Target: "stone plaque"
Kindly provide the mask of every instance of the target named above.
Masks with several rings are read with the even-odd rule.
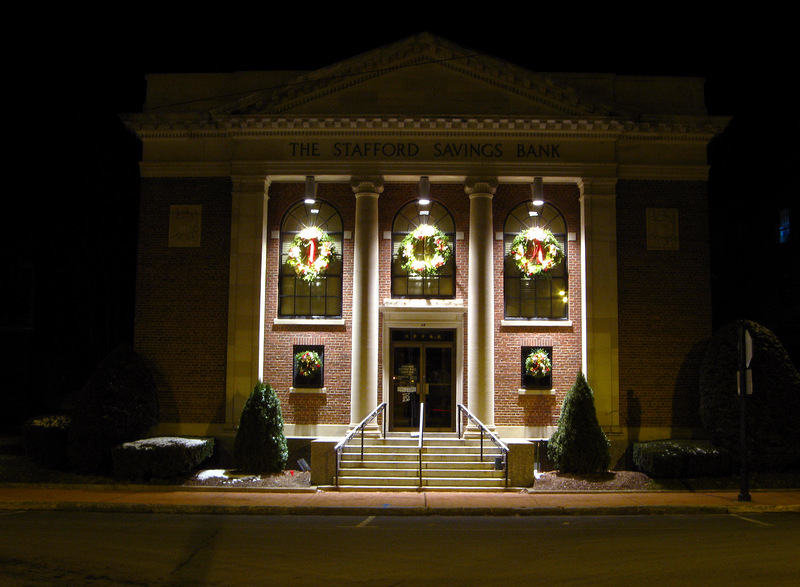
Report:
[[[647,250],[679,250],[679,237],[678,210],[673,208],[647,208],[646,215]]]
[[[201,219],[202,205],[170,205],[169,230],[168,247],[199,247],[201,238]]]

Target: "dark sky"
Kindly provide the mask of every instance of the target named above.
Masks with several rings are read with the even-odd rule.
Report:
[[[53,16],[49,24],[38,24],[30,30],[13,30],[1,40],[13,71],[29,77],[27,86],[52,92],[80,107],[133,111],[141,104],[143,75],[149,72],[173,72],[290,69],[313,70],[426,30],[474,51],[486,53],[539,72],[564,71],[702,76],[708,79],[709,110],[726,115],[751,106],[755,89],[766,82],[768,90],[781,95],[789,80],[775,75],[796,59],[797,50],[788,54],[794,36],[780,33],[790,20],[775,11],[763,17],[750,6],[747,13],[700,11],[699,3],[620,8],[605,4],[601,9],[580,8],[572,4],[552,10],[498,7],[493,14],[471,12],[460,6],[436,17],[427,15],[434,3],[417,6],[407,3],[390,8],[397,14],[371,12],[364,17],[342,4],[305,7],[301,5],[278,12],[254,8],[237,12],[235,5],[196,7],[190,13],[164,18],[165,6],[149,11],[145,5],[114,14],[67,15],[64,22]]]

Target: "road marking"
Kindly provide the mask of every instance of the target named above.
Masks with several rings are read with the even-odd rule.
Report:
[[[366,526],[375,519],[375,516],[369,516],[355,527],[364,527]]]
[[[742,520],[750,522],[755,524],[767,526],[773,526],[773,524],[771,524],[749,518],[743,516],[732,514],[734,518],[735,517]]]

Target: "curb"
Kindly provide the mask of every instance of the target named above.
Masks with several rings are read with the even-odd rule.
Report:
[[[155,504],[49,501],[20,501],[16,502],[0,502],[0,511],[38,511],[196,515],[253,515],[270,516],[303,515],[316,516],[327,515],[350,516],[528,516],[629,516],[656,515],[710,515],[770,513],[800,513],[800,505],[779,506],[761,505],[696,505],[607,506],[570,507],[566,506],[528,507],[457,506],[451,507],[419,506],[321,506],[229,505]]]

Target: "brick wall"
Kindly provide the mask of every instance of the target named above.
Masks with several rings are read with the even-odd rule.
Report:
[[[144,179],[141,185],[141,199],[134,345],[151,367],[157,384],[161,422],[224,422],[225,408],[231,185],[227,179]],[[171,204],[202,205],[201,247],[168,247],[169,216]]]
[[[352,307],[352,259],[353,239],[343,241],[345,287],[343,305],[344,326],[325,326],[315,327],[273,324],[277,314],[278,238],[270,238],[268,249],[266,300],[266,334],[265,377],[277,389],[283,408],[285,422],[292,424],[348,424],[349,420]],[[562,399],[573,382],[581,363],[580,295],[570,297],[571,326],[527,328],[500,327],[503,316],[503,241],[494,241],[495,266],[496,336],[495,423],[503,425],[553,425],[557,420]],[[464,234],[464,240],[456,239],[456,298],[468,302],[468,276],[469,200],[462,183],[440,184],[431,184],[431,197],[445,206],[453,215],[456,231]],[[391,232],[395,215],[404,205],[418,197],[418,185],[411,183],[386,184],[379,198],[379,299],[391,298],[390,270],[391,260],[391,240],[382,238],[385,232]],[[553,347],[555,396],[520,396],[519,358],[521,346],[544,345]],[[325,345],[325,394],[290,394],[293,345],[299,343]],[[546,198],[560,209],[566,218],[568,231],[577,233],[578,240],[568,242],[569,289],[580,293],[580,211],[576,186],[546,186]],[[303,184],[273,184],[270,188],[268,232],[279,231],[282,218],[287,209],[302,197],[304,188]],[[332,203],[342,215],[345,231],[353,231],[355,216],[355,198],[349,184],[323,184],[318,185],[318,196]],[[493,200],[495,232],[502,232],[506,216],[513,207],[531,197],[529,185],[505,185],[499,187]],[[466,402],[467,338],[466,317],[464,323],[464,396],[457,401]],[[378,400],[383,400],[381,373],[384,366],[379,363]]]
[[[704,342],[711,336],[711,316],[709,238],[706,182],[671,182],[619,181],[617,188],[617,219],[619,290],[620,390],[620,424],[634,427],[692,427],[700,425],[698,413],[698,376]],[[646,208],[677,208],[679,216],[679,250],[646,250]]]
[[[268,237],[265,300],[265,364],[264,379],[274,387],[281,403],[284,420],[286,424],[350,424],[350,401],[352,301],[353,238],[343,240],[343,314],[345,326],[311,326],[274,324],[278,309],[278,281],[280,257],[280,238],[273,238],[273,232],[280,232],[282,219],[287,210],[304,196],[305,185],[275,183],[270,186],[268,208]],[[293,368],[293,348],[295,344],[324,345],[325,367],[324,376],[325,394],[291,393]],[[355,220],[355,197],[349,183],[319,183],[318,197],[331,203],[342,217],[344,231],[353,231]]]
[[[525,328],[500,325],[504,317],[503,296],[503,242],[495,240],[495,353],[495,423],[499,425],[548,426],[557,424],[563,399],[581,368],[580,204],[577,186],[547,184],[545,188],[545,200],[555,206],[565,217],[568,232],[576,232],[576,240],[567,242],[569,314],[572,326],[536,327]],[[520,355],[522,346],[551,346],[552,350],[554,395],[520,395]],[[531,198],[530,185],[500,185],[493,199],[495,232],[502,232],[507,215],[518,204]]]

